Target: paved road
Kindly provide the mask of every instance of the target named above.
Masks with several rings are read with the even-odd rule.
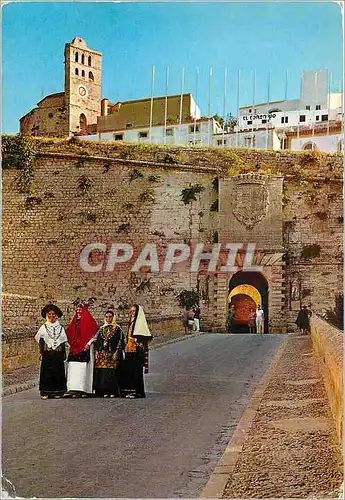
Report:
[[[235,428],[257,384],[285,335],[237,335],[207,334],[162,347],[151,353],[151,372],[146,378],[147,398],[142,400],[112,399],[40,400],[36,389],[3,398],[3,474],[15,485],[18,497],[111,497],[136,498],[197,497],[207,481]]]

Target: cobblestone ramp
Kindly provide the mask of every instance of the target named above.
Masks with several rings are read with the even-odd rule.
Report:
[[[303,336],[291,336],[287,344],[274,373],[266,389],[241,453],[224,491],[223,498],[338,498],[342,481],[342,459],[335,432],[335,427],[330,411],[318,361],[313,352],[310,338]]]

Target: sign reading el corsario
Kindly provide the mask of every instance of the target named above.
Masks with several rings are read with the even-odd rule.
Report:
[[[264,119],[269,120],[276,117],[276,113],[270,113],[266,114],[259,114],[245,115],[241,118],[245,121],[263,120]]]

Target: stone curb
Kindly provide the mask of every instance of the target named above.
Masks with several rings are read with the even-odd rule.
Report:
[[[17,384],[13,384],[3,389],[2,394],[3,397],[11,395],[20,392],[31,389],[38,385],[38,380],[33,379],[31,380]],[[191,334],[182,336],[175,339],[167,340],[169,341],[159,343],[152,347],[152,351],[161,347],[165,345],[176,343],[184,340],[190,338],[196,337],[201,335],[205,332],[201,332],[199,333]]]
[[[247,439],[256,414],[263,397],[263,395],[269,384],[285,349],[289,339],[285,339],[278,349],[269,367],[261,379],[255,391],[250,400],[248,405],[241,418],[227,447],[224,452],[210,478],[200,495],[200,498],[210,498],[217,499],[222,497],[230,476],[233,472],[242,451],[243,446]]]
[[[33,379],[23,383],[15,384],[9,386],[3,389],[2,393],[3,397],[11,395],[16,393],[34,388],[38,383],[37,379]]]

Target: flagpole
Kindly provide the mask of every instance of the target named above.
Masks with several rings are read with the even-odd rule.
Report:
[[[237,82],[237,119],[238,123],[237,124],[236,137],[236,141],[235,143],[237,148],[238,146],[238,131],[240,120],[240,69],[238,69]]]
[[[194,148],[196,144],[196,119],[197,121],[196,114],[197,99],[198,91],[198,83],[199,73],[199,69],[197,66],[196,71],[196,84],[195,101],[194,120],[194,125],[193,144]]]
[[[212,67],[209,67],[209,93],[208,112],[208,119],[209,117],[208,124],[208,146],[210,146],[210,127],[212,122],[211,117],[211,92],[212,80],[213,74]]]
[[[223,104],[223,117],[222,144],[223,148],[225,145],[225,124],[226,102],[227,84],[227,67],[225,67],[224,76],[224,85]]]
[[[181,79],[181,89],[180,106],[179,123],[180,126],[182,124],[182,120],[183,102],[184,82],[184,72],[185,70],[183,66],[182,70]]]
[[[271,74],[271,70],[269,70],[268,74],[268,78],[267,97],[267,120],[266,143],[266,150],[268,150],[269,134],[269,116],[270,98],[270,86]]]
[[[153,111],[153,99],[154,91],[155,71],[155,66],[152,66],[152,70],[151,87],[151,96],[150,111],[150,115],[149,134],[149,139],[151,143],[152,141],[152,131]]]
[[[253,107],[253,114],[255,117],[255,104],[256,86],[256,72],[254,69],[253,76],[253,103],[252,107]],[[255,119],[253,120],[252,129],[252,148],[254,148],[255,136],[254,137],[255,123]]]
[[[285,127],[286,109],[284,109],[283,118],[283,125],[284,123],[283,131],[284,129],[283,136],[283,151],[286,147],[285,139],[286,139]],[[286,69],[285,80],[285,101],[287,101],[288,87],[288,72]]]
[[[327,135],[329,135],[330,129],[330,122],[329,117],[330,119],[331,98],[331,94],[332,76],[332,72],[329,72],[328,79],[328,97],[327,101],[328,107],[328,112],[327,131]]]
[[[314,77],[314,90],[313,101],[315,108],[316,106],[316,94],[318,78],[318,73],[316,70]],[[315,117],[315,112],[313,109],[312,116],[312,138],[314,139]],[[313,139],[312,144],[312,150],[314,150],[314,141]]]
[[[169,72],[169,66],[166,66],[166,78],[165,95],[165,104],[164,123],[164,144],[166,144],[166,136],[167,118],[168,99],[168,90]]]

